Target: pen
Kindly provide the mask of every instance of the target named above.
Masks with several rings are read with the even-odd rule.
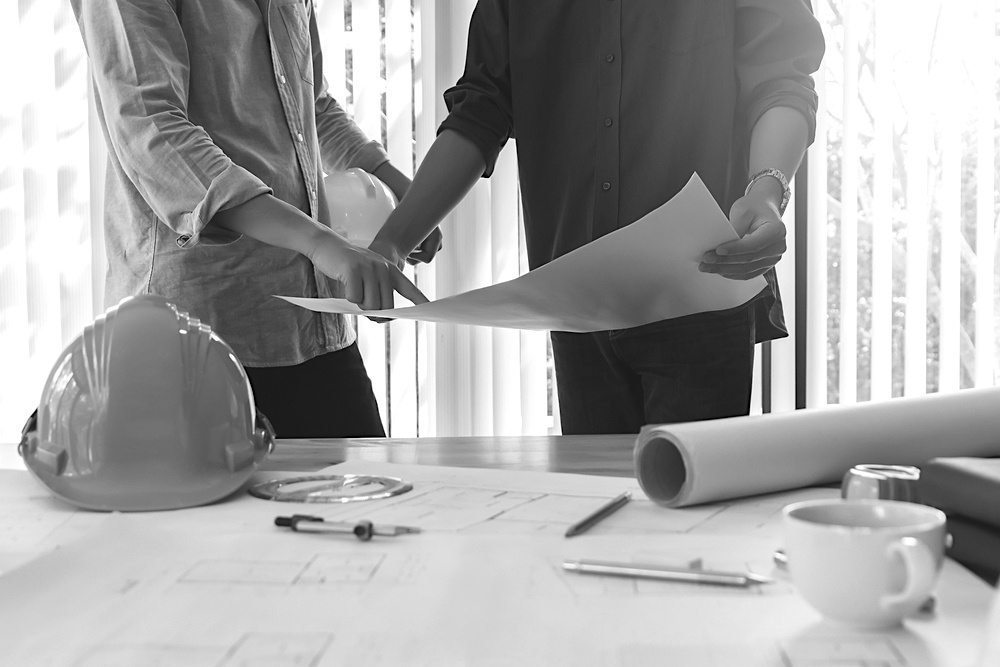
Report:
[[[360,520],[356,522],[349,522],[327,521],[321,517],[316,516],[296,514],[291,516],[277,516],[274,521],[277,526],[290,528],[294,531],[301,532],[352,534],[362,541],[370,540],[374,535],[387,536],[395,536],[406,533],[419,533],[421,529],[414,527],[392,525],[388,526],[384,525],[378,526],[367,520]]]
[[[568,560],[563,563],[564,570],[587,574],[595,574],[685,582],[744,587],[754,584],[770,583],[773,579],[747,572],[726,572],[662,567],[654,565],[585,560]]]
[[[626,491],[599,508],[591,514],[570,526],[565,533],[565,537],[571,537],[583,533],[592,527],[597,523],[622,507],[631,499],[631,493]]]

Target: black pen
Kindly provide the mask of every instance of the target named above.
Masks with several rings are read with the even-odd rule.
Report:
[[[599,508],[596,511],[570,526],[565,533],[565,537],[571,537],[583,533],[592,527],[600,521],[624,506],[631,498],[631,492],[626,491]]]
[[[380,525],[376,526],[371,521],[361,520],[354,522],[326,521],[323,517],[296,514],[291,516],[277,516],[274,521],[277,526],[290,528],[294,531],[299,532],[332,533],[351,534],[363,541],[368,541],[374,536],[395,536],[407,533],[420,533],[420,528],[393,525],[389,526]]]

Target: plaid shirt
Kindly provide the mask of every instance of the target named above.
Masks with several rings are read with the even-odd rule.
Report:
[[[382,147],[367,138],[326,90],[313,0],[71,0],[90,60],[109,159],[105,198],[105,234],[107,253],[106,305],[113,305],[128,294],[159,293],[211,326],[248,366],[292,365],[351,344],[356,337],[351,321],[343,316],[314,313],[270,296],[276,294],[315,297],[338,296],[338,285],[327,279],[303,255],[213,228],[213,215],[268,192],[329,226],[330,220],[322,174],[357,166],[371,172],[388,159]]]

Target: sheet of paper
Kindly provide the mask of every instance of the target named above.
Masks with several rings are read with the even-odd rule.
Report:
[[[415,485],[412,491],[380,501],[378,505],[362,503],[311,506],[312,513],[336,520],[368,519],[376,523],[411,525],[427,530],[483,534],[520,533],[562,535],[568,527],[623,491],[631,491],[633,500],[588,531],[587,535],[694,534],[748,534],[777,537],[782,508],[789,502],[837,495],[836,489],[806,489],[791,493],[760,496],[735,502],[701,506],[682,510],[666,510],[644,496],[634,478],[488,469],[477,469],[361,461],[351,461],[324,469],[322,474],[349,474],[380,475],[404,479]]]
[[[1000,457],[1000,388],[990,387],[824,408],[678,424],[646,426],[637,438],[635,454],[637,477],[648,497],[673,508],[838,481],[853,465],[864,464],[920,465],[934,457],[951,456]]]
[[[88,533],[102,520],[103,516],[95,513],[83,512],[53,497],[48,490],[25,470],[14,470],[0,469],[0,575],[30,560],[40,553]]]
[[[739,237],[696,173],[675,197],[637,221],[515,279],[424,304],[383,310],[363,311],[346,299],[322,299],[280,296],[293,304],[317,311],[522,329],[580,332],[627,328],[698,312],[722,310],[744,304],[763,289],[767,282],[761,277],[747,281],[737,281],[698,271],[699,260],[705,252]]]
[[[583,536],[569,540],[557,535],[464,535],[441,530],[365,542],[327,535],[294,533],[260,525],[254,532],[200,531],[198,511],[181,511],[191,525],[164,526],[151,514],[109,515],[89,534],[0,577],[0,664],[105,667],[140,665],[219,667],[254,665],[464,665],[486,667],[505,665],[636,667],[669,664],[716,667],[813,667],[831,664],[901,667],[967,667],[981,644],[992,591],[950,561],[944,569],[936,618],[911,620],[899,631],[857,633],[824,623],[799,598],[771,562],[772,538],[666,534]],[[562,560],[582,558],[669,562],[687,553],[715,554],[715,566],[775,575],[775,583],[746,589],[587,576],[563,571]]]

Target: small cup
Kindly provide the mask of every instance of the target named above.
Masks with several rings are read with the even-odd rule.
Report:
[[[843,477],[840,496],[845,499],[881,499],[919,502],[917,488],[920,472],[918,467],[895,465],[861,464],[853,467]]]
[[[946,538],[946,518],[943,512],[931,507],[903,501],[862,499],[856,500],[827,499],[801,502],[786,506],[783,511],[783,533],[789,571],[793,584],[806,601],[828,619],[861,628],[880,629],[899,625],[903,619],[918,610],[930,594],[936,582],[944,557]]]

